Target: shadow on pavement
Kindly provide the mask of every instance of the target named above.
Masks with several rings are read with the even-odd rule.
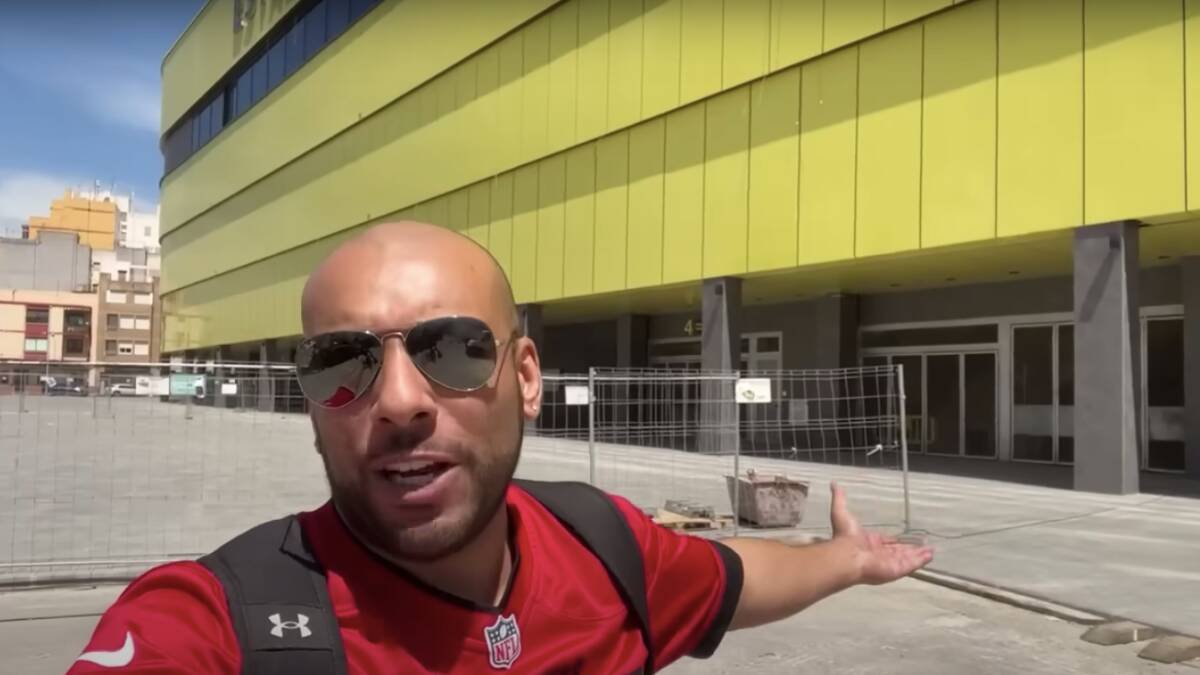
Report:
[[[966,477],[1069,490],[1073,488],[1074,479],[1072,466],[1036,464],[952,457],[939,457],[913,454],[909,459],[910,470],[915,472]],[[1180,497],[1200,498],[1200,481],[1177,475],[1142,471],[1139,476],[1140,492],[1146,494]]]

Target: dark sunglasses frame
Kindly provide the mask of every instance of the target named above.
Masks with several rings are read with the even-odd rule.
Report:
[[[374,385],[383,367],[383,354],[386,340],[397,336],[413,364],[425,378],[436,385],[455,392],[466,393],[477,391],[486,386],[503,366],[509,350],[504,348],[521,335],[519,329],[514,328],[506,339],[495,338],[495,332],[483,321],[471,316],[450,315],[424,320],[406,329],[378,333],[368,330],[354,330],[332,331],[303,339],[296,351],[295,371],[301,390],[306,398],[315,405],[328,409],[340,409],[365,397]],[[471,324],[482,332],[492,336],[491,342],[495,348],[487,374],[479,383],[465,386],[450,384],[430,373],[410,348],[408,341],[413,333],[437,324],[450,324],[454,322]],[[370,363],[361,371],[367,375],[358,391],[353,391],[353,397],[345,402],[334,405],[327,404],[327,400],[320,400],[306,389],[304,370],[307,366],[300,365],[304,354],[317,354],[319,342],[335,336],[347,336],[351,338],[366,338],[371,346],[357,356],[369,358]]]

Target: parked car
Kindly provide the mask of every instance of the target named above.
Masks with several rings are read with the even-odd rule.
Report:
[[[85,385],[74,383],[57,383],[46,388],[47,394],[51,396],[79,396],[83,397],[88,395],[88,391]]]
[[[110,395],[115,396],[125,396],[136,395],[136,389],[134,384],[124,383],[118,383],[112,385],[109,390]]]

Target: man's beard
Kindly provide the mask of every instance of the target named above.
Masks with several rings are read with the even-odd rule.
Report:
[[[465,472],[467,476],[466,504],[447,504],[445,513],[439,514],[434,520],[410,526],[388,522],[372,504],[360,482],[371,478],[361,474],[348,478],[337,476],[331,465],[328,453],[317,432],[316,444],[323,461],[334,505],[348,528],[367,548],[391,561],[427,562],[442,559],[460,551],[484,530],[504,504],[508,487],[515,473],[523,441],[523,424],[519,424],[512,447],[500,452],[480,452],[467,448],[453,454],[460,463],[452,470]]]

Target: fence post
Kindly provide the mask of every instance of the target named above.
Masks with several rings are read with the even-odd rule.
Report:
[[[906,398],[904,380],[904,364],[896,364],[896,373],[898,392],[899,414],[900,447],[902,464],[904,515],[904,531],[908,533],[911,529],[908,458],[907,435]]]
[[[740,406],[736,396],[736,375],[732,388],[721,387],[723,391],[731,391],[732,395],[734,415],[734,436],[735,440],[734,449],[733,511],[734,515],[734,536],[738,537],[740,528],[740,449],[741,445],[740,438],[741,431],[740,426]]]
[[[26,382],[21,382],[21,387],[18,391],[18,413],[27,413],[28,411],[25,406],[25,388],[29,384]]]
[[[589,367],[588,376],[588,444],[589,466],[589,483],[593,486],[597,486],[596,467],[595,426],[595,367]]]
[[[185,395],[185,419],[190,420],[193,418],[192,407],[193,403],[194,393],[190,393]]]
[[[98,402],[99,396],[98,392],[93,392],[91,398],[93,402],[92,411],[92,416],[95,420],[98,416]]]

